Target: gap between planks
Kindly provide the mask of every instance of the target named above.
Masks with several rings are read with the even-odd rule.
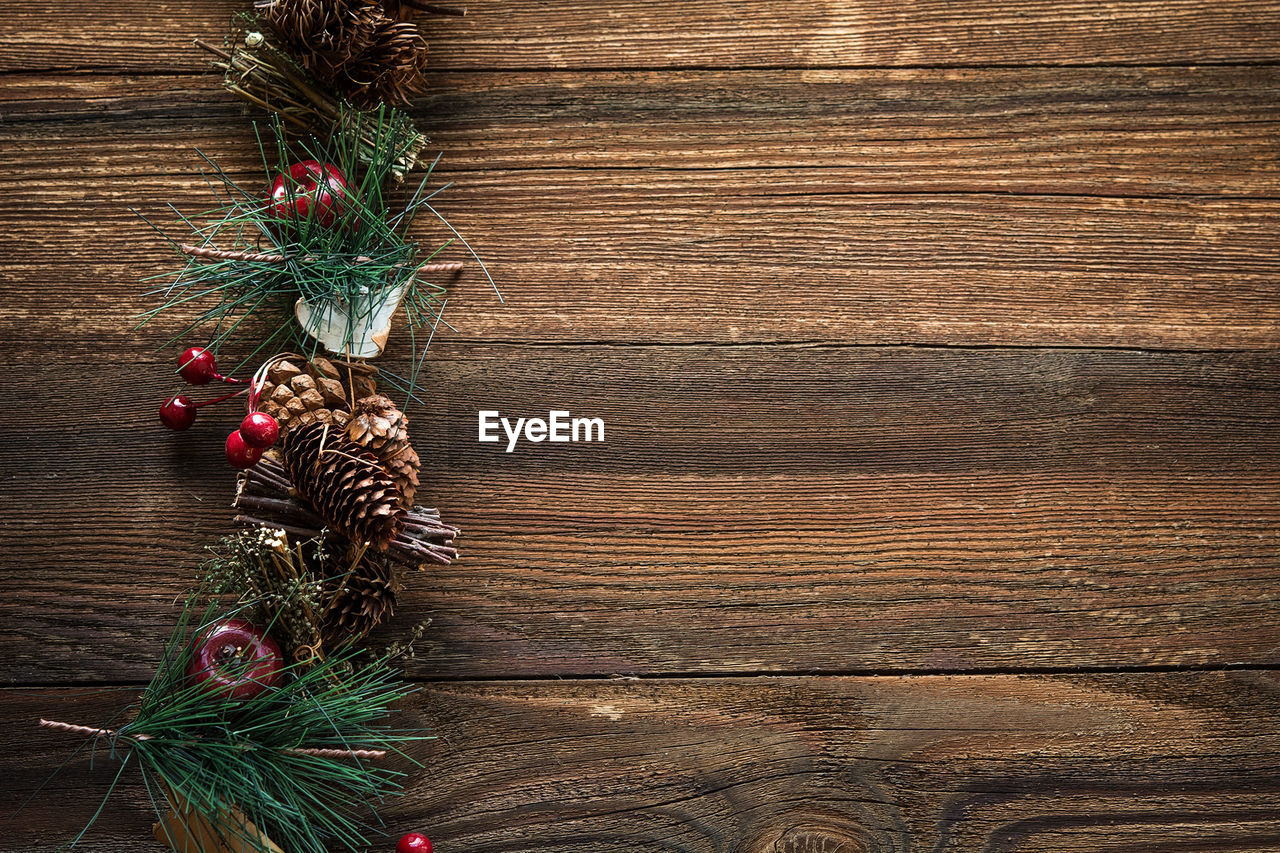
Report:
[[[900,679],[945,677],[958,679],[971,678],[1034,676],[1046,677],[1253,672],[1280,672],[1280,665],[1261,664],[1145,665],[1088,668],[1084,667],[1061,668],[1043,667],[1010,668],[1000,667],[976,667],[951,670],[891,668],[830,670],[724,671],[711,672],[695,671],[675,672],[591,674],[508,674],[452,676],[404,676],[404,681],[421,686],[507,683],[636,682],[695,681],[704,682],[808,678],[827,678]],[[90,692],[145,689],[148,683],[141,681],[126,681],[69,679],[60,681],[18,681],[0,685],[0,690],[84,689]]]

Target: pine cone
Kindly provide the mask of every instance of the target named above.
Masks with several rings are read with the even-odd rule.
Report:
[[[371,395],[357,401],[353,409],[353,416],[347,427],[347,435],[351,440],[376,454],[385,469],[400,489],[404,508],[412,510],[419,482],[420,458],[408,441],[408,418],[384,395]]]
[[[274,363],[269,369],[260,394],[259,408],[277,420],[283,432],[313,423],[332,424],[340,428],[348,424],[350,411],[345,383],[349,380],[344,374],[349,364],[344,363],[341,370],[326,358],[318,357],[300,367],[292,361],[282,359]],[[359,363],[350,363],[353,383],[358,396],[371,392],[376,387],[373,377],[375,369]]]
[[[387,472],[400,489],[402,497],[401,504],[406,510],[413,508],[419,483],[420,458],[411,445],[406,444],[400,452],[390,457],[384,457],[383,465]]]
[[[373,453],[348,440],[344,434],[319,423],[295,428],[286,434],[282,450],[284,469],[300,496],[309,503],[332,528],[357,543],[367,543],[377,551],[385,551],[403,530],[405,511],[401,506],[402,493]]]
[[[259,12],[292,51],[305,68],[321,79],[328,81],[340,74],[344,63],[369,45],[377,16],[382,12],[380,4],[372,0],[268,0],[257,4]]]
[[[427,45],[416,24],[393,19],[383,15],[375,22],[371,40],[366,49],[352,57],[343,69],[343,76],[349,83],[348,98],[357,105],[368,110],[380,103],[407,104],[413,96],[426,89]]]
[[[383,102],[394,105],[406,103],[411,96],[425,89],[426,42],[416,24],[403,20],[398,4],[389,11],[380,0],[260,0],[259,11],[300,63],[321,81],[334,87],[358,108],[367,109]]]
[[[384,461],[398,453],[409,444],[408,433],[408,418],[386,396],[374,394],[357,400],[352,410],[352,418],[347,427],[347,436],[354,442],[378,455],[379,459]]]
[[[341,588],[333,591],[324,621],[323,629],[329,646],[339,645],[344,642],[362,638],[393,613],[400,584],[391,562],[382,556],[365,554],[348,576]]]

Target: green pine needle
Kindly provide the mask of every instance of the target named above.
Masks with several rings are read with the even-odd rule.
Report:
[[[272,139],[258,139],[265,176],[263,187],[292,163],[307,159],[335,165],[347,179],[349,189],[330,226],[319,223],[314,206],[308,216],[282,220],[275,218],[265,193],[239,185],[211,159],[201,154],[210,171],[202,172],[218,204],[192,218],[173,210],[191,235],[186,241],[167,239],[179,252],[183,242],[202,248],[284,256],[284,263],[256,259],[187,257],[184,268],[162,277],[165,283],[150,292],[160,297],[160,304],[140,315],[141,326],[166,313],[196,305],[205,306],[171,343],[196,335],[203,338],[193,341],[217,352],[246,328],[246,320],[265,321],[268,335],[312,357],[320,345],[303,331],[292,314],[295,301],[301,296],[318,311],[331,304],[348,314],[345,342],[349,346],[359,326],[389,290],[408,282],[402,305],[411,330],[436,328],[443,310],[445,287],[416,277],[413,271],[461,236],[445,221],[451,237],[437,249],[425,253],[407,236],[419,209],[440,216],[428,203],[440,190],[426,191],[435,162],[414,188],[395,181],[395,163],[405,152],[404,118],[390,107],[367,112],[343,111],[329,139],[289,143],[279,118],[272,125]]]
[[[202,605],[203,591],[189,599],[166,646],[157,673],[137,704],[132,720],[115,731],[111,749],[125,764],[133,759],[141,766],[145,783],[160,816],[167,810],[171,791],[208,819],[222,837],[238,839],[265,853],[266,845],[234,817],[233,807],[289,853],[323,853],[330,850],[364,850],[380,831],[377,808],[390,796],[400,793],[403,773],[382,767],[369,759],[324,757],[297,753],[296,749],[382,750],[411,760],[404,751],[413,742],[429,739],[423,732],[398,730],[387,724],[394,705],[415,690],[397,677],[384,658],[360,665],[355,648],[340,649],[321,661],[287,666],[282,684],[244,702],[215,699],[186,676],[193,654],[192,639],[210,626],[256,607],[259,602],[242,600],[229,610],[217,601]]]

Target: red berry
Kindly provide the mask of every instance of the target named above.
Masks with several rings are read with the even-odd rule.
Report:
[[[180,431],[185,430],[192,426],[197,416],[197,407],[186,395],[178,395],[169,399],[160,407],[159,414],[161,422],[170,429]]]
[[[214,354],[208,350],[197,347],[193,347],[186,350],[179,359],[179,372],[185,381],[194,385],[203,385],[221,377],[217,371]]]
[[[233,618],[213,625],[195,639],[187,675],[193,684],[199,684],[210,695],[225,700],[248,700],[279,684],[283,670],[283,660],[279,646],[273,638],[246,621]]]
[[[398,841],[396,849],[397,853],[432,853],[433,847],[432,843],[427,837],[419,833],[407,833]]]
[[[278,174],[273,181],[268,194],[268,212],[273,218],[283,221],[306,220],[312,218],[322,226],[329,227],[341,211],[343,201],[348,189],[347,181],[339,169],[331,164],[310,160],[306,160],[290,165],[287,174]]]
[[[264,448],[252,446],[246,442],[240,431],[236,430],[229,434],[225,446],[226,458],[231,465],[240,469],[245,469],[253,466],[260,460]]]
[[[274,444],[279,435],[279,425],[275,418],[263,412],[251,412],[242,420],[239,429],[243,441],[253,448],[266,448]]]

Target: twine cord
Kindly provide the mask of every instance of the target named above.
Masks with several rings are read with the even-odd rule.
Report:
[[[382,759],[386,757],[387,750],[319,748],[290,748],[283,751],[294,754],[328,758]],[[56,731],[98,738],[107,737],[116,737],[118,733],[112,730],[48,720],[41,718],[38,726]],[[146,741],[155,739],[145,734],[130,734],[122,736],[137,741]]]
[[[282,254],[219,249],[214,247],[182,244],[180,248],[183,253],[189,256],[220,260],[233,260],[249,262],[278,264],[287,262],[292,259]],[[439,262],[422,264],[415,269],[418,274],[451,272],[463,270],[465,266],[463,262]],[[359,256],[354,259],[354,263],[371,263],[373,259],[367,256]],[[296,259],[304,263],[314,262],[317,258],[309,255]],[[406,264],[395,264],[395,268],[405,268]]]

